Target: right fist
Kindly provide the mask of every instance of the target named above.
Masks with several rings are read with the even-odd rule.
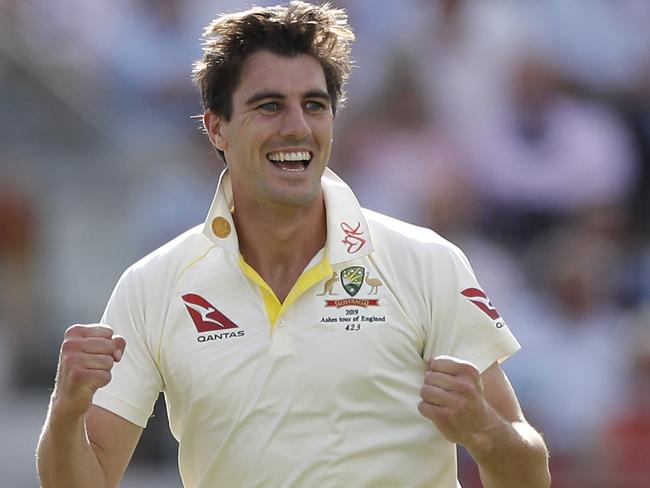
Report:
[[[83,416],[91,406],[93,396],[96,390],[108,384],[111,379],[111,370],[115,362],[119,362],[122,357],[126,344],[125,338],[113,334],[113,330],[108,325],[98,324],[90,325],[73,325],[66,330],[60,352],[55,388],[53,396],[57,405],[73,416]]]

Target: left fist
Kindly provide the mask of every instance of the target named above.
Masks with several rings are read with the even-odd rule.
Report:
[[[429,360],[429,370],[425,373],[423,386],[420,391],[421,401],[418,405],[419,412],[425,417],[432,421],[445,437],[451,442],[468,446],[472,444],[476,437],[500,425],[503,421],[485,399],[481,377],[478,369],[472,363],[449,356],[438,356]]]

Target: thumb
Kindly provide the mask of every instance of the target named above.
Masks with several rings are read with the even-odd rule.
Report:
[[[114,360],[119,363],[123,355],[126,345],[126,341],[124,337],[115,334],[112,338],[113,344],[115,345],[115,349],[112,355]]]

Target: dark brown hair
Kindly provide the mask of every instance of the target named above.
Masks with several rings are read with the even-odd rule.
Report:
[[[243,63],[253,53],[260,50],[267,50],[283,56],[291,57],[301,54],[311,55],[319,61],[324,71],[328,93],[332,100],[333,113],[344,101],[344,85],[351,68],[351,46],[355,36],[347,21],[345,10],[332,8],[330,4],[315,5],[300,1],[292,1],[288,4],[271,7],[254,7],[246,11],[221,15],[211,22],[203,32],[203,57],[193,65],[193,79],[200,88],[203,107],[229,120],[232,114],[232,95],[238,83]]]

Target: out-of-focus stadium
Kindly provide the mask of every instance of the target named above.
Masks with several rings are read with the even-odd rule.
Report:
[[[640,488],[650,486],[650,39],[650,3],[646,0],[542,0],[538,1],[412,0],[340,0],[332,3],[347,8],[357,35],[347,106],[337,116],[332,169],[349,182],[364,206],[432,228],[465,250],[481,282],[524,348],[504,365],[528,417],[549,442],[554,487]],[[51,390],[62,333],[70,324],[96,322],[119,275],[130,264],[205,217],[222,166],[192,117],[200,111],[199,94],[190,81],[191,63],[201,55],[199,38],[203,26],[217,14],[251,5],[240,0],[0,0],[0,433],[0,469],[3,487],[37,487],[33,454]],[[167,429],[164,407],[160,402],[122,484],[123,488],[181,487],[176,467],[176,446]],[[473,464],[461,450],[460,477],[464,488],[481,486]]]

